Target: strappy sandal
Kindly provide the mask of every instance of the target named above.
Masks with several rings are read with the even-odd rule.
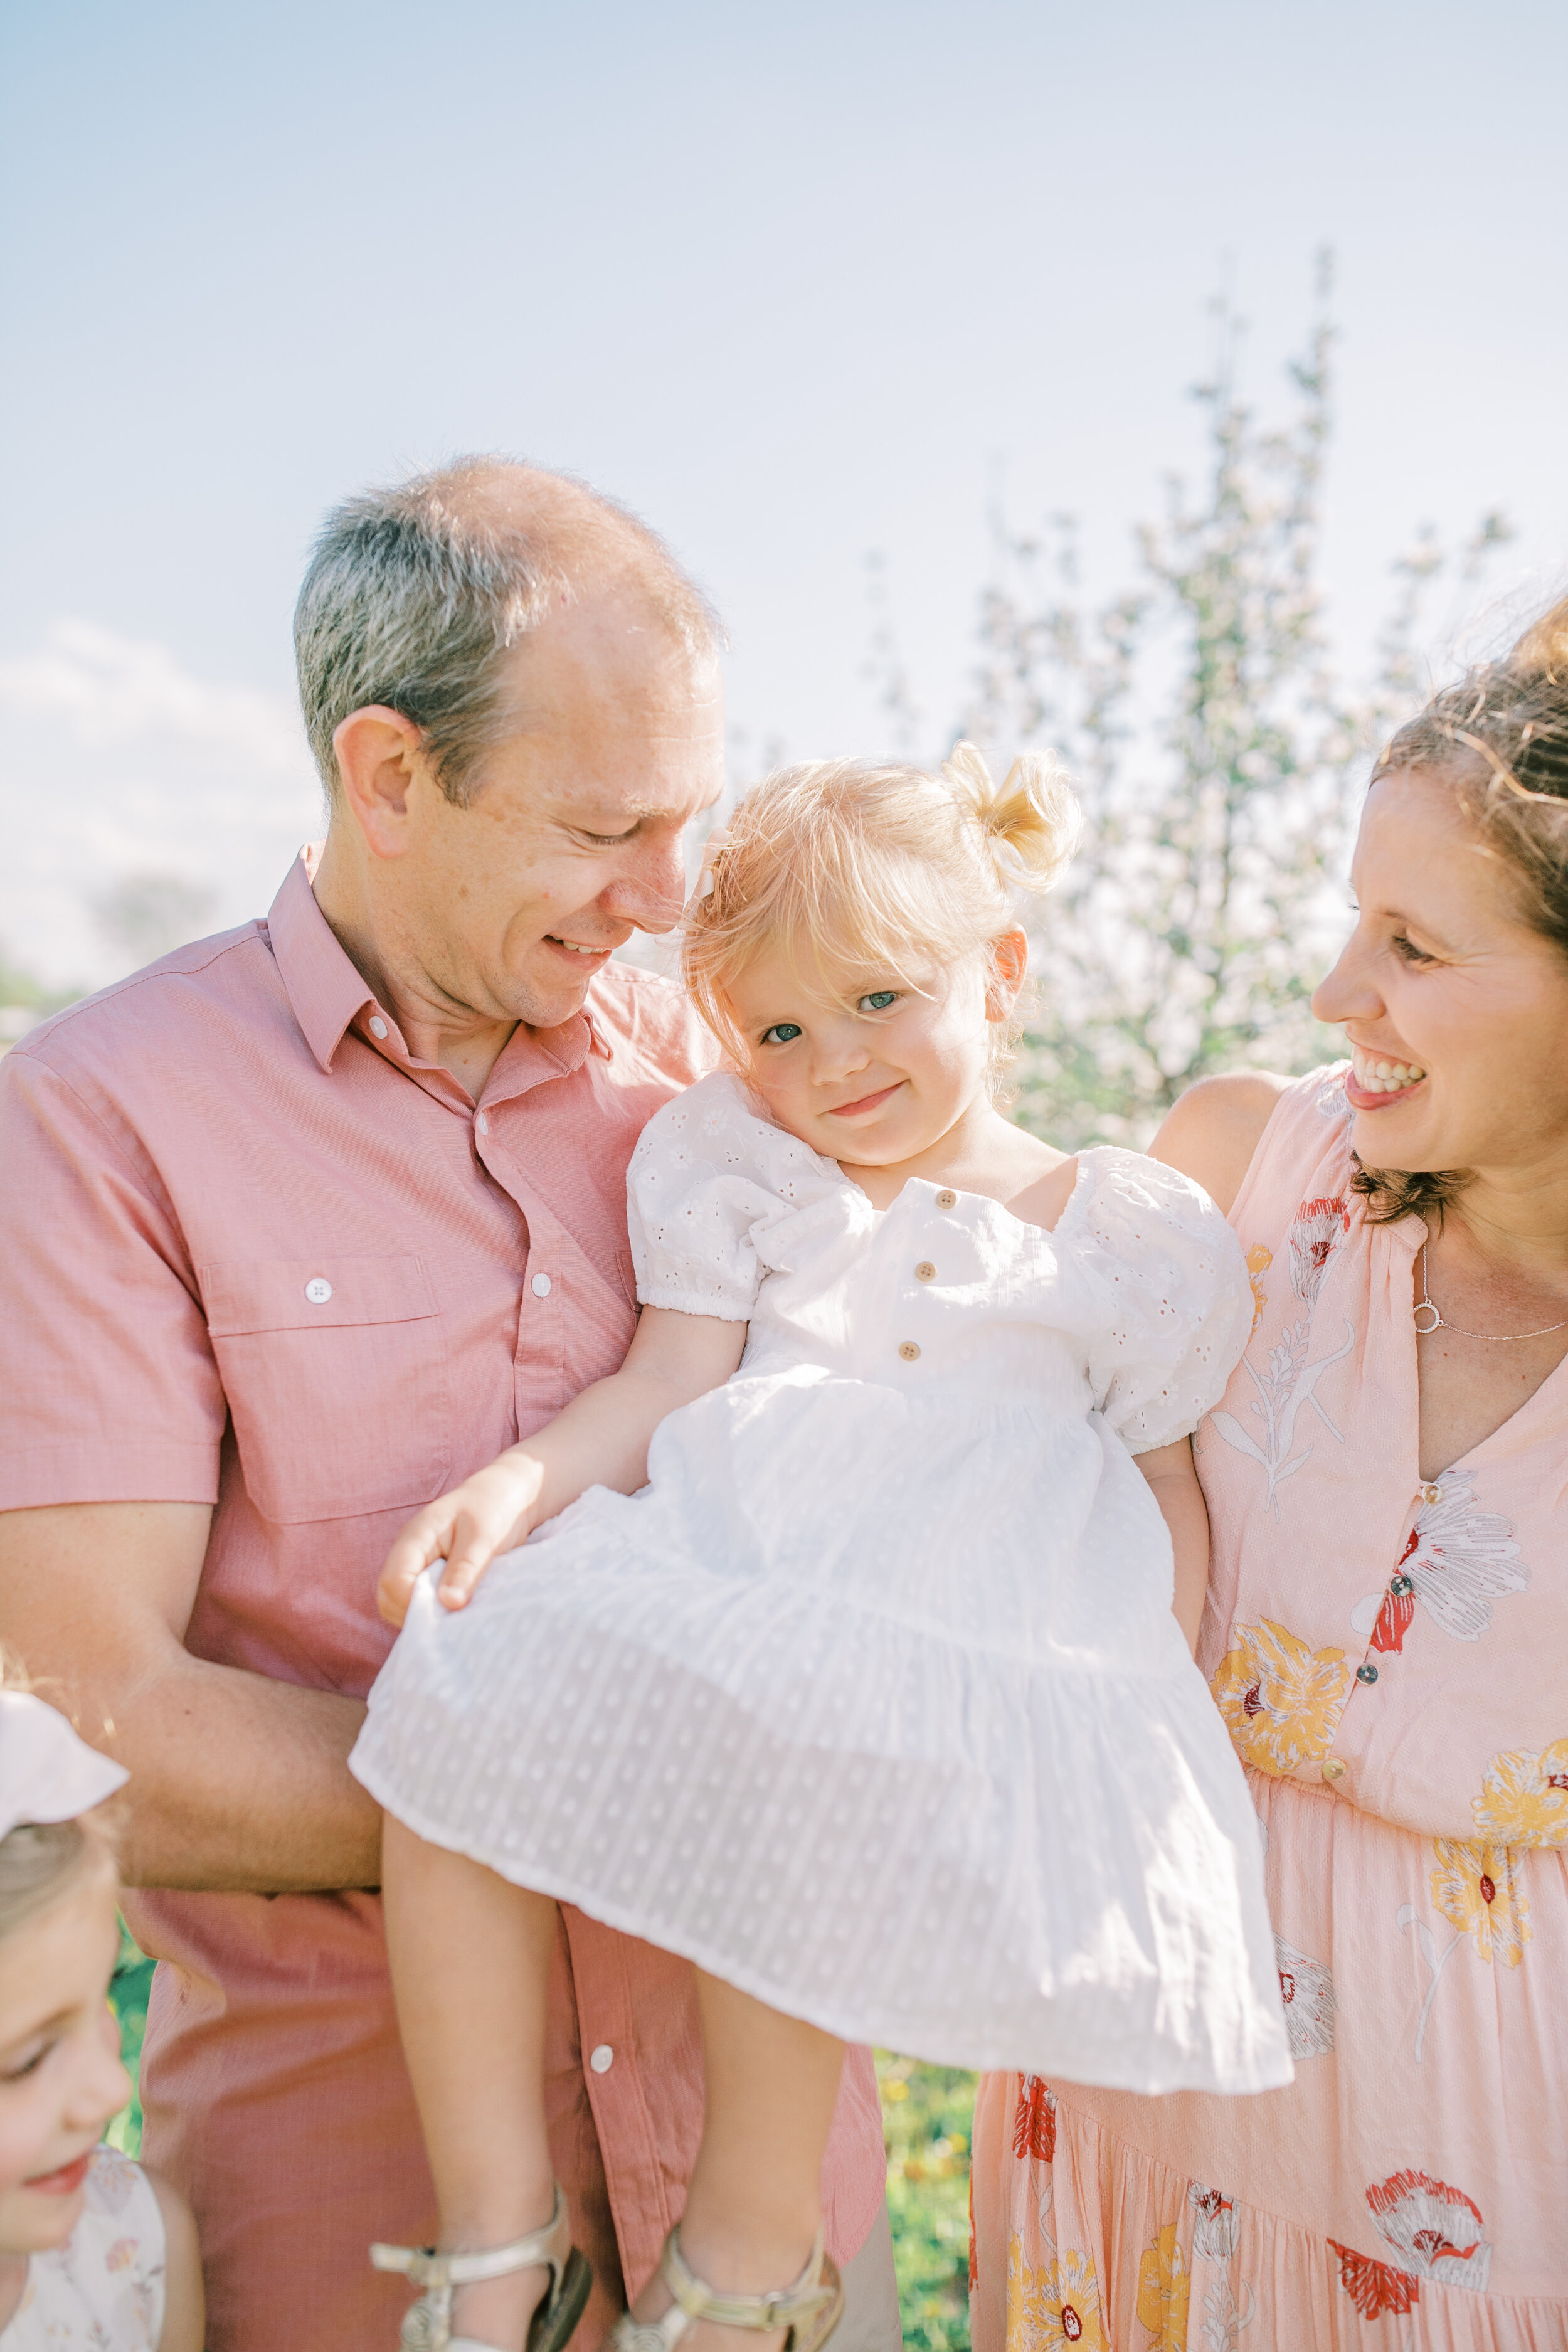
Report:
[[[824,2252],[820,2231],[805,2268],[791,2286],[762,2294],[722,2294],[709,2287],[692,2273],[680,2252],[678,2229],[670,2231],[663,2251],[659,2270],[675,2301],[658,2321],[639,2321],[628,2312],[617,2320],[607,2341],[606,2352],[670,2352],[692,2325],[703,2319],[725,2326],[760,2332],[789,2327],[783,2352],[818,2352],[839,2323],[846,2303],[838,2268]]]
[[[375,2243],[370,2247],[370,2261],[378,2271],[401,2273],[426,2290],[405,2316],[399,2340],[402,2352],[498,2352],[498,2347],[450,2333],[453,2290],[535,2266],[548,2266],[551,2284],[531,2322],[526,2352],[563,2352],[588,2301],[593,2274],[586,2257],[572,2244],[565,2200],[557,2183],[552,2219],[544,2227],[505,2246],[468,2253]]]

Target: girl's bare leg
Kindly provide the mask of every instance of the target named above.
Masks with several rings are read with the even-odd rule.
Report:
[[[781,2015],[718,1979],[699,1973],[706,2074],[705,2126],[680,2226],[680,2247],[689,2267],[710,2286],[723,2292],[759,2293],[793,2284],[808,2261],[821,2219],[821,2168],[839,2084],[845,2045],[814,2027]],[[703,2322],[683,2339],[682,2352],[772,2352],[785,2333],[744,2333]],[[655,2318],[669,2306],[669,2294],[657,2272],[633,2304],[637,2317]]]
[[[553,2177],[544,2121],[542,2079],[547,1976],[555,1934],[555,1905],[516,1887],[479,1864],[424,1842],[388,1815],[384,1827],[384,1891],[385,1927],[400,2031],[437,2194],[441,2248],[472,2252],[506,2243],[548,2223],[552,2210]],[[531,2315],[548,2286],[548,2272],[542,2266],[456,2291],[453,2330],[512,2352],[522,2352]]]

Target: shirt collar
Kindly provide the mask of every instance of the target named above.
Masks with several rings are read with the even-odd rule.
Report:
[[[307,845],[289,869],[268,912],[268,929],[275,961],[300,1031],[321,1070],[329,1074],[343,1035],[362,1013],[368,1016],[378,1010],[375,997],[335,936],[313,897],[312,878],[321,855],[321,845]],[[609,1060],[613,1051],[586,1009],[549,1031],[533,1031],[520,1024],[499,1059],[484,1093],[487,1100],[526,1091],[542,1080],[574,1073],[593,1051]],[[409,1062],[405,1066],[420,1070],[426,1066]]]

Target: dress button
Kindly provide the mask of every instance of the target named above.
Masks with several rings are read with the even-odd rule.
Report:
[[[387,1023],[378,1015],[372,1017],[368,1024],[372,1034],[379,1040],[384,1040],[389,1034]]]
[[[1379,1678],[1379,1667],[1370,1663],[1364,1663],[1356,1669],[1356,1680],[1365,1685],[1374,1685]]]
[[[333,1294],[331,1283],[325,1277],[318,1276],[309,1280],[304,1286],[304,1294],[308,1301],[314,1305],[322,1305],[330,1301]]]
[[[552,1286],[551,1277],[546,1273],[540,1273],[532,1276],[531,1286],[534,1295],[541,1298],[547,1297],[551,1293]]]
[[[956,1206],[957,1195],[954,1191],[944,1189],[938,1192],[935,1196],[936,1206],[943,1210],[950,1210]]]
[[[1342,1777],[1346,1769],[1345,1761],[1334,1755],[1324,1759],[1321,1767],[1321,1773],[1323,1780],[1331,1784]]]
[[[613,2064],[614,2053],[612,2047],[607,2044],[598,2044],[591,2053],[589,2063],[595,2074],[603,2074],[608,2072]]]
[[[921,1351],[918,1344],[909,1339],[900,1344],[898,1351],[900,1358],[907,1362],[913,1362],[920,1358]]]
[[[1427,1506],[1435,1506],[1442,1500],[1442,1487],[1436,1484],[1426,1484],[1422,1489],[1422,1499]]]
[[[927,1260],[918,1264],[915,1269],[916,1278],[922,1282],[929,1282],[934,1279],[936,1272],[935,1265],[931,1261]]]

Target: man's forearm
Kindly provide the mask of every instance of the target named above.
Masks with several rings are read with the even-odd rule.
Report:
[[[381,1811],[345,1768],[365,1711],[362,1702],[205,1663],[183,1654],[143,1682],[127,1716],[117,1724],[112,1750],[131,1772],[128,1826],[121,1840],[122,1874],[131,1885],[267,1894],[374,1886],[379,1884]]]
[[[84,1738],[114,1756],[132,1775],[121,1805],[121,1864],[128,1881],[140,1885],[270,1893],[374,1885],[379,1882],[380,1812],[345,1768],[364,1710],[361,1702],[197,1659],[183,1645],[205,1555],[212,1510],[201,1504],[150,1502],[66,1505],[0,1513],[0,1634],[48,1698],[71,1716]]]

